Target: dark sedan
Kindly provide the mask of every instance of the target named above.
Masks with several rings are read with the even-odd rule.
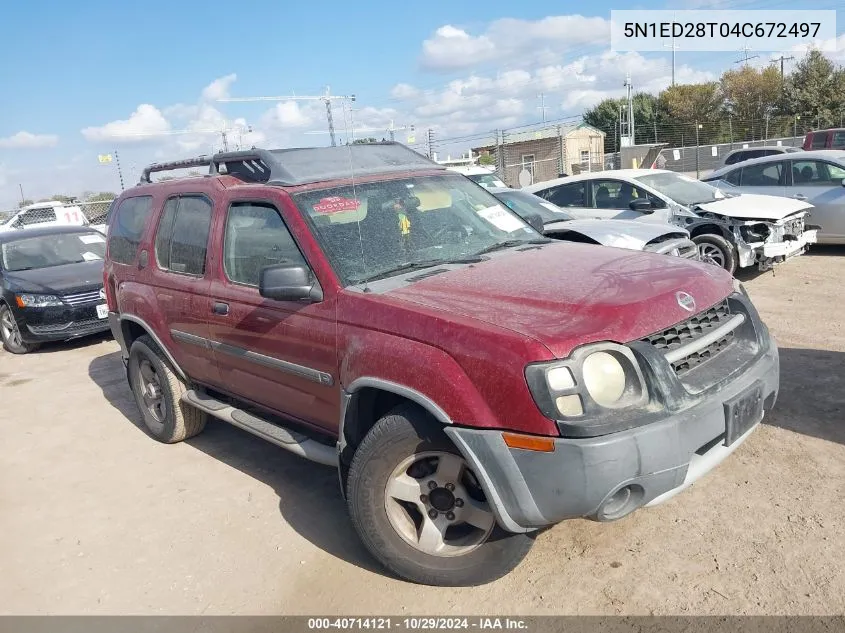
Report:
[[[0,233],[0,334],[4,348],[11,353],[22,354],[32,351],[41,343],[52,341],[64,341],[109,330],[103,287],[103,264],[106,243],[103,234],[86,227],[51,227]]]

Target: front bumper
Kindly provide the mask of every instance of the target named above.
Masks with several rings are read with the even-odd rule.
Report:
[[[782,257],[787,258],[800,253],[809,245],[817,242],[817,230],[806,230],[795,240],[787,241],[776,243],[763,243],[763,255],[767,258]]]
[[[109,330],[108,318],[99,318],[95,303],[76,306],[59,306],[40,308],[29,307],[25,308],[13,307],[13,312],[16,318],[22,339],[28,343],[39,343],[70,340],[104,332]]]
[[[604,521],[617,519],[640,507],[659,504],[688,487],[728,457],[759,426],[759,419],[742,435],[726,447],[727,403],[756,387],[761,389],[764,415],[774,406],[779,388],[779,354],[763,323],[758,323],[763,345],[754,359],[728,382],[689,400],[690,405],[649,424],[598,437],[556,439],[551,453],[508,448],[500,432],[456,427],[445,429],[477,475],[502,527],[513,532],[525,532],[569,519],[581,517]],[[620,498],[626,504],[619,510]]]

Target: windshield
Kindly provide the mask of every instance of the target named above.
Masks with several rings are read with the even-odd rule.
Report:
[[[304,192],[293,196],[296,204],[313,225],[315,234],[344,284],[357,284],[412,268],[477,257],[483,252],[541,239],[540,235],[517,216],[499,204],[495,197],[458,174],[450,174],[374,182],[351,186]]]
[[[491,174],[473,174],[466,176],[483,187],[503,188],[508,186],[494,174],[490,173]]]
[[[102,261],[105,255],[105,238],[99,233],[93,231],[82,233],[63,233],[18,239],[0,244],[0,262],[4,269],[10,272],[45,268],[89,261]]]
[[[510,190],[495,193],[496,197],[503,201],[505,205],[522,217],[525,220],[529,214],[538,214],[542,219],[544,224],[559,221],[568,221],[574,218],[555,205],[539,197],[529,193],[517,190]]]
[[[637,177],[636,180],[653,189],[681,205],[688,206],[699,203],[713,202],[724,197],[717,189],[706,183],[698,181],[678,173],[664,172],[660,172]]]

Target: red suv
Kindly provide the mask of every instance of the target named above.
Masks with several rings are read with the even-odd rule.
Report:
[[[840,150],[845,149],[845,128],[834,128],[830,129],[813,131],[806,134],[803,146],[803,150],[832,149]]]
[[[666,499],[691,484],[734,451],[775,403],[779,381],[777,348],[741,285],[719,267],[653,254],[545,239],[483,188],[398,144],[384,143],[313,149],[253,150],[147,167],[139,185],[119,196],[109,230],[104,278],[112,330],[121,346],[129,382],[150,435],[163,442],[178,442],[202,431],[208,417],[223,420],[300,455],[337,468],[355,529],[372,554],[397,575],[417,582],[447,585],[481,584],[506,574],[527,554],[536,529],[579,516],[607,522]],[[151,182],[154,171],[208,165],[208,176]]]

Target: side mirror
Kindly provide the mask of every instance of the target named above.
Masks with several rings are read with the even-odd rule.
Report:
[[[632,210],[642,213],[647,214],[653,213],[654,207],[651,201],[644,198],[639,198],[631,201],[629,205]]]
[[[533,213],[527,213],[523,218],[525,222],[526,222],[537,231],[542,234],[544,231],[544,223],[542,218],[539,214]]]
[[[322,301],[323,295],[321,288],[312,278],[310,270],[305,265],[292,265],[284,264],[262,268],[259,274],[259,294],[265,298],[284,301],[297,301],[308,300],[314,302]]]

